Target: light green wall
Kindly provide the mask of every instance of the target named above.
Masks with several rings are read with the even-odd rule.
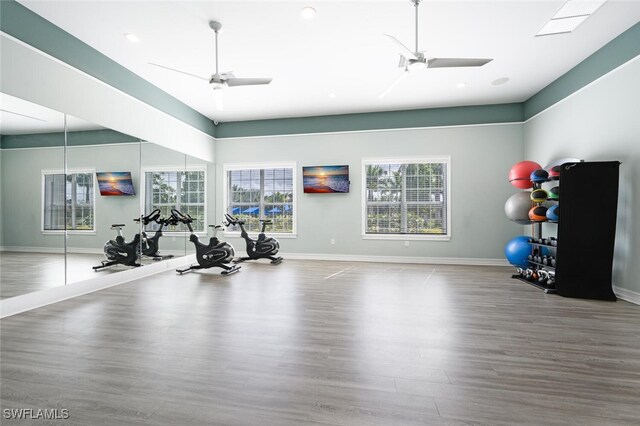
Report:
[[[634,59],[596,82],[548,109],[524,124],[525,158],[545,164],[555,158],[577,157],[587,161],[618,160],[622,162],[619,191],[618,217],[614,263],[614,284],[626,289],[640,293],[640,229],[637,223],[640,213],[640,121],[638,117],[638,101],[640,97],[640,55]],[[594,253],[597,253],[597,242],[594,242]],[[596,197],[593,201],[595,209],[598,205]],[[598,226],[595,214],[593,226]]]
[[[512,124],[441,128],[310,135],[264,137],[218,140],[216,144],[217,172],[217,219],[221,220],[224,203],[222,199],[222,172],[224,163],[297,161],[297,239],[281,239],[281,251],[292,253],[342,254],[372,256],[479,258],[502,259],[504,243],[520,232],[521,228],[507,221],[504,216],[503,204],[513,190],[506,179],[508,168],[523,157],[522,124]],[[409,247],[405,247],[404,241],[363,240],[361,234],[362,199],[361,164],[362,157],[411,157],[450,154],[452,177],[452,210],[451,241],[410,241]],[[308,165],[327,165],[347,163],[350,167],[351,193],[334,195],[302,194],[301,167]],[[229,238],[239,252],[244,250],[241,239]],[[336,241],[335,246],[329,243],[333,237]]]
[[[42,170],[64,170],[64,154],[62,148],[2,150],[2,164],[3,246],[8,247],[40,247],[62,249],[64,245],[64,241],[60,235],[53,235],[43,236],[41,230],[42,176]]]

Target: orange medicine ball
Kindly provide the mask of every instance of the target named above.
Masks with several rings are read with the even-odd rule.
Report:
[[[532,208],[529,211],[528,215],[530,220],[535,221],[547,221],[546,212],[547,212],[547,208],[543,206],[536,206]]]

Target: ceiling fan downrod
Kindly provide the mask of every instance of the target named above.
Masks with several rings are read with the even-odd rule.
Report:
[[[415,7],[415,53],[419,52],[418,45],[418,16],[419,18],[418,10],[421,0],[411,0]]]

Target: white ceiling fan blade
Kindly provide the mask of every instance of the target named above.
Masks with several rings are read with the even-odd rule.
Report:
[[[179,70],[165,66],[158,64],[149,62],[148,64],[154,66],[183,74],[196,78],[207,81],[209,81],[209,78],[202,77],[191,73]]]
[[[393,42],[399,49],[402,55],[407,57],[409,59],[418,59],[414,52],[404,45],[396,38],[393,36],[386,34],[384,34],[387,38]]]
[[[272,78],[237,78],[233,77],[235,78],[230,78],[226,80],[226,84],[230,87],[239,86],[256,85],[260,85],[269,84],[272,80]]]
[[[215,100],[216,110],[221,111],[223,110],[224,102],[224,90],[218,89],[214,91],[214,96]]]
[[[403,70],[401,74],[379,95],[379,98],[384,98],[401,80],[408,74],[408,70]]]
[[[462,67],[476,67],[485,65],[487,63],[492,61],[494,59],[470,58],[432,58],[427,61],[427,67],[430,68]]]

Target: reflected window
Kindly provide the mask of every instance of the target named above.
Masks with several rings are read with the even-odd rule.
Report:
[[[295,189],[294,178],[295,164],[270,167],[232,166],[226,167],[225,173],[226,185],[226,213],[245,221],[245,228],[251,232],[258,232],[260,227],[259,219],[269,219],[273,223],[266,228],[266,233],[294,233],[295,216],[294,211],[294,193]],[[230,227],[231,232],[237,230]]]
[[[64,230],[93,232],[95,223],[94,208],[95,203],[94,182],[94,173],[87,171],[68,172],[68,174],[43,171],[43,218],[42,222],[44,231],[64,231]]]
[[[160,209],[162,217],[169,217],[172,209],[176,209],[185,214],[189,214],[193,219],[192,228],[197,232],[206,232],[206,191],[205,187],[206,177],[206,169],[180,170],[163,169],[147,170],[144,174],[144,187],[145,215],[156,209]],[[185,224],[167,227],[166,231],[187,231]],[[146,227],[146,231],[154,231],[160,226],[154,223]]]

